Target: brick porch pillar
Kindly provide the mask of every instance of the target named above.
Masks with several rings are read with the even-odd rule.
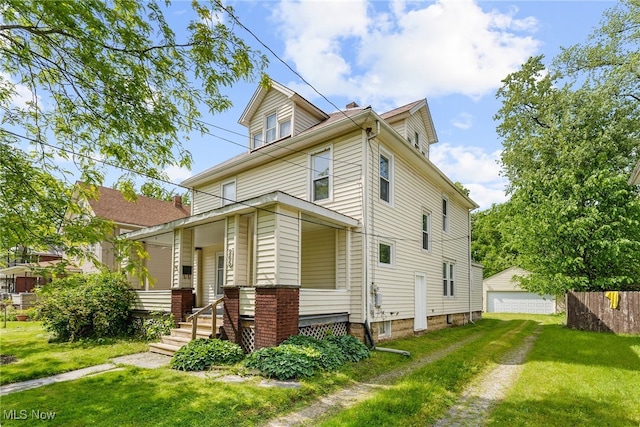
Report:
[[[171,313],[173,314],[175,323],[179,322],[184,321],[185,317],[185,313],[191,314],[194,306],[194,300],[193,289],[189,288],[178,288],[172,289],[171,296]]]
[[[298,334],[299,309],[299,287],[281,286],[277,286],[264,287],[260,286],[255,288],[255,349],[274,346],[279,344],[291,336]]]
[[[224,286],[223,325],[223,331],[229,341],[239,344],[241,343],[241,337],[239,309],[240,308],[239,293],[239,287],[230,287]]]

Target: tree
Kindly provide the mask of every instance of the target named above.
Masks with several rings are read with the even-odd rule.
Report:
[[[472,258],[483,265],[483,272],[485,277],[491,276],[505,269],[515,265],[517,254],[506,244],[509,240],[505,234],[505,225],[512,215],[509,211],[510,204],[506,201],[505,203],[492,205],[491,208],[471,214],[472,230]]]
[[[214,113],[230,108],[232,102],[222,93],[223,87],[261,76],[267,61],[235,35],[224,22],[224,14],[233,12],[216,1],[204,4],[196,0],[191,4],[197,17],[176,35],[163,14],[163,7],[154,1],[144,2],[129,0],[58,2],[46,0],[7,0],[1,9],[0,34],[0,108],[2,112],[2,127],[0,131],[0,180],[2,195],[0,202],[1,249],[5,252],[20,246],[44,251],[52,246],[65,250],[78,249],[81,243],[100,240],[99,229],[88,223],[81,227],[82,207],[72,200],[73,184],[78,178],[89,185],[78,191],[91,193],[93,184],[102,184],[106,165],[114,165],[123,172],[116,186],[131,198],[135,197],[134,178],[167,178],[162,171],[170,165],[190,167],[191,156],[182,143],[192,132],[207,131],[200,119],[203,107]],[[60,166],[60,159],[73,162],[78,171],[67,170]],[[17,94],[27,95],[22,101]]]
[[[532,291],[556,294],[571,290],[627,289],[640,284],[640,199],[638,189],[628,185],[629,174],[638,159],[638,143],[640,139],[639,64],[640,6],[635,2],[621,2],[608,12],[603,25],[586,44],[564,50],[550,69],[545,68],[541,57],[531,58],[520,70],[508,76],[498,94],[503,104],[496,116],[499,134],[503,139],[503,172],[508,178],[512,216],[503,225],[509,246],[517,252],[517,264],[533,273],[521,281],[522,286]]]

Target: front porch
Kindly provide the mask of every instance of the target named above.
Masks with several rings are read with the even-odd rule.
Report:
[[[299,319],[339,316],[346,317],[345,326],[354,303],[351,292],[351,229],[359,225],[357,220],[325,208],[280,192],[275,192],[246,201],[232,204],[170,223],[130,233],[126,237],[146,244],[170,248],[172,256],[169,289],[154,290],[148,286],[144,291],[137,291],[140,309],[151,307],[161,307],[163,311],[172,310],[177,321],[181,321],[196,308],[202,307],[224,296],[223,328],[227,338],[240,344],[243,340],[242,333],[254,335],[254,344],[244,346],[250,349],[275,345],[292,335],[299,334]],[[171,298],[171,307],[166,306]]]

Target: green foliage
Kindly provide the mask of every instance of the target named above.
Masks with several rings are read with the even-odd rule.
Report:
[[[317,350],[308,346],[302,346],[290,344],[282,344],[276,347],[263,348],[250,354],[245,361],[246,365],[250,368],[257,369],[266,376],[280,380],[309,377],[313,376],[316,370],[320,368],[320,361],[323,355]]]
[[[215,365],[230,365],[241,361],[245,356],[240,346],[234,343],[217,339],[198,339],[190,342],[175,353],[171,360],[170,365],[173,369],[185,371],[200,371],[205,370]]]
[[[342,352],[346,360],[350,362],[356,362],[368,358],[370,355],[370,351],[365,344],[364,344],[352,335],[345,335],[341,336],[330,336],[325,340],[338,346]]]
[[[228,109],[232,104],[222,90],[240,81],[252,80],[261,75],[268,60],[236,36],[223,18],[227,13],[218,1],[190,3],[195,15],[191,22],[183,22],[184,28],[171,28],[165,17],[170,2],[118,0],[81,2],[5,0],[0,11],[0,34],[2,41],[0,56],[0,108],[3,112],[3,126],[0,134],[0,249],[3,254],[17,246],[40,250],[55,246],[69,254],[82,253],[89,257],[88,245],[102,240],[110,232],[102,223],[92,220],[74,195],[76,178],[90,185],[103,183],[109,164],[123,169],[116,186],[130,199],[135,199],[134,183],[141,175],[151,181],[155,178],[168,179],[164,171],[170,166],[190,167],[192,157],[182,144],[191,134],[205,132],[207,128],[200,119],[203,107],[214,113]]]
[[[135,333],[138,336],[148,341],[154,341],[160,339],[161,336],[170,335],[171,329],[175,327],[175,323],[173,314],[155,313],[151,312],[149,317],[141,318],[136,318],[134,323]]]
[[[484,277],[489,277],[505,269],[515,265],[517,255],[508,244],[509,236],[504,234],[506,230],[503,224],[510,219],[512,214],[509,212],[510,204],[506,203],[493,206],[485,211],[474,212],[471,214],[472,230],[472,256],[473,260],[482,264]]]
[[[541,57],[532,58],[518,71],[509,75],[498,93],[502,106],[495,118],[499,122],[498,133],[503,139],[503,172],[510,182],[509,217],[497,218],[501,236],[491,242],[499,247],[491,249],[495,255],[517,253],[515,264],[533,273],[521,281],[522,287],[538,293],[560,294],[570,290],[634,289],[640,282],[640,188],[628,186],[630,172],[639,160],[638,141],[640,137],[640,80],[636,71],[640,65],[640,25],[640,5],[633,1],[622,1],[609,11],[603,24],[586,43],[564,50],[550,69],[545,68]]]
[[[301,335],[293,336],[283,342],[283,344],[290,344],[297,345],[314,349],[320,352],[320,368],[327,371],[337,370],[339,368],[344,364],[346,360],[345,356],[342,352],[340,347],[328,340],[318,340],[312,337]]]
[[[51,332],[57,340],[72,341],[82,338],[90,338],[113,337],[126,334],[130,331],[131,321],[131,310],[135,297],[128,286],[127,280],[123,275],[116,273],[99,273],[101,274],[76,275],[56,280],[37,290],[39,298],[38,315],[47,331]]]
[[[318,370],[332,371],[338,369],[348,361],[356,362],[369,357],[370,353],[367,347],[354,337],[349,335],[343,336],[330,336],[322,341],[311,337],[299,335],[291,337],[276,347],[264,348],[249,355],[245,362],[247,367],[257,369],[267,376],[282,380],[296,378],[312,377]]]

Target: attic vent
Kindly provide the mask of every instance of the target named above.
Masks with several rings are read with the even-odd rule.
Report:
[[[348,109],[360,107],[359,106],[356,102],[350,102],[350,103],[346,105],[347,110]]]

